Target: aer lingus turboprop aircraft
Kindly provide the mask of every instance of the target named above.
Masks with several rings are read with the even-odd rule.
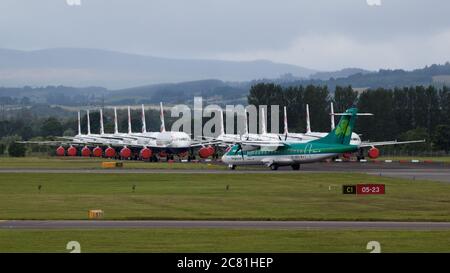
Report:
[[[398,145],[408,144],[421,143],[425,142],[425,140],[399,141],[395,140],[391,141],[382,141],[376,142],[366,141],[362,141],[359,134],[353,132],[351,136],[350,144],[355,145],[359,147],[357,155],[357,160],[364,159],[364,149],[368,149],[367,154],[369,158],[374,159],[379,158],[380,152],[377,146]],[[307,116],[307,131],[304,135],[310,138],[312,137],[318,139],[326,136],[329,133],[321,132],[311,132],[309,108],[306,104]],[[331,130],[333,130],[335,126],[334,119],[335,116],[340,116],[346,114],[338,113],[334,113],[334,107],[332,101],[330,106],[331,114],[330,112],[331,120]],[[373,116],[373,113],[358,113],[357,116]],[[351,157],[351,153],[344,153],[343,156],[347,158]]]
[[[229,165],[229,169],[235,169],[237,165],[265,165],[276,171],[279,166],[290,165],[295,170],[299,169],[301,163],[311,163],[334,157],[340,154],[358,151],[358,145],[351,145],[350,142],[358,110],[355,108],[350,108],[343,114],[337,127],[324,137],[319,139],[306,142],[288,142],[282,141],[276,142],[252,141],[248,142],[244,141],[235,145],[222,157],[222,161]],[[260,148],[249,150],[244,149],[246,145]]]

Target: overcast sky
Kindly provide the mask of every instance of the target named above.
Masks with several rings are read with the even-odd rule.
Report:
[[[450,60],[450,0],[382,0],[380,5],[368,5],[367,1],[377,4],[380,0],[81,0],[82,6],[70,6],[65,2],[73,0],[0,0],[0,48],[28,50],[59,47],[79,47],[96,48],[149,55],[176,58],[208,58],[234,60],[264,59],[293,64],[320,70],[332,70],[348,67],[359,67],[368,69],[391,68],[402,68],[411,69],[434,63],[443,63]]]

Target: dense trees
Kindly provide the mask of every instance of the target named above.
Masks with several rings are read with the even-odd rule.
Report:
[[[63,133],[64,129],[62,125],[58,119],[51,117],[43,121],[43,123],[41,129],[41,135],[46,137],[51,136],[61,136]]]
[[[443,150],[448,154],[450,150],[450,126],[448,125],[438,125],[435,132],[434,141],[436,145],[438,148]]]
[[[359,94],[350,87],[352,86],[343,87],[337,86],[335,90],[334,97],[334,107],[336,112],[342,112],[352,106],[357,102],[358,95]]]
[[[305,106],[308,102],[310,106],[312,128],[316,131],[329,131],[329,104],[332,100],[335,105],[335,112],[341,112],[353,105],[357,106],[360,112],[371,112],[375,116],[360,117],[356,126],[355,131],[362,135],[363,140],[379,141],[384,140],[397,140],[427,139],[427,144],[413,146],[419,150],[432,149],[450,151],[450,88],[444,87],[439,90],[433,86],[425,87],[421,86],[390,89],[379,88],[374,90],[366,90],[359,94],[350,87],[336,87],[333,98],[325,87],[311,85],[307,86],[283,87],[272,84],[261,83],[252,87],[248,99],[249,104],[261,105],[280,104],[280,106],[287,106],[290,131],[304,132],[305,124]]]
[[[310,112],[315,114],[310,117],[316,131],[325,130],[329,129],[329,115],[324,109],[329,110],[329,93],[326,87],[309,86],[305,87],[301,86],[297,87],[288,87],[284,89],[281,86],[270,83],[269,84],[261,83],[251,87],[248,97],[248,103],[258,106],[263,105],[279,105],[281,112],[283,105],[287,107],[290,128],[304,131],[305,125],[305,118],[304,111],[306,104],[310,104]],[[280,114],[280,121],[283,117]],[[282,122],[280,122],[280,126],[282,126]],[[279,128],[280,132],[283,128]]]
[[[359,118],[355,128],[358,133],[362,134],[364,139],[373,141],[378,140],[395,139],[398,132],[393,109],[394,101],[393,96],[393,92],[382,89],[378,89],[376,90],[366,91],[360,94],[357,105],[360,112],[366,112],[374,114],[374,116],[364,117]]]
[[[14,142],[8,146],[8,154],[13,157],[24,157],[26,153],[26,149],[25,145],[20,143]]]
[[[290,132],[304,132],[306,124],[305,105],[310,104],[311,124],[313,131],[330,131],[330,102],[334,102],[336,112],[341,112],[353,105],[357,106],[360,112],[369,112],[375,115],[370,117],[359,117],[355,130],[365,140],[377,141],[384,140],[399,140],[426,139],[427,143],[423,145],[414,145],[415,151],[426,150],[450,151],[450,89],[446,87],[439,89],[433,86],[423,87],[423,86],[386,89],[381,88],[362,91],[353,90],[351,86],[337,87],[334,91],[322,86],[282,86],[271,83],[259,83],[251,86],[247,100],[249,104],[260,105],[279,105],[282,112],[283,105],[287,107]],[[1,112],[0,123],[0,147],[6,152],[13,139],[29,140],[38,137],[50,138],[56,136],[77,134],[77,126],[76,113],[67,111],[61,108],[52,108],[44,105],[40,105]],[[158,110],[146,110],[147,130],[152,131],[158,131],[160,123]],[[113,132],[113,109],[104,109],[105,132]],[[119,130],[123,132],[127,131],[127,113],[126,109],[120,109],[118,113],[119,121]],[[141,120],[140,111],[132,110],[132,117],[133,132],[141,131]],[[91,111],[91,133],[99,133],[99,111]],[[86,115],[83,110],[81,125],[82,132],[87,133]],[[166,115],[166,128],[175,120]],[[282,123],[283,114],[281,113],[278,131],[282,132]],[[410,149],[406,145],[401,148]],[[42,114],[37,116],[36,111]],[[268,112],[270,117],[270,108]]]

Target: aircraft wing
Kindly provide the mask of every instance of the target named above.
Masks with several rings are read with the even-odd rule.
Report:
[[[66,145],[73,145],[75,146],[80,145],[84,145],[87,143],[81,142],[63,141],[16,141],[16,143],[27,144],[47,145],[49,146]]]
[[[222,143],[219,141],[210,141],[206,142],[201,142],[195,143],[191,143],[190,147],[202,147],[210,145],[216,145]]]
[[[198,141],[191,143],[190,147],[201,147],[209,145],[219,145],[225,142],[215,139],[210,139],[212,140],[202,141]]]
[[[362,142],[359,146],[360,148],[367,147],[381,146],[392,145],[410,144],[417,143],[422,143],[426,141],[424,140],[405,141],[401,141],[401,142],[395,140],[395,141],[374,142]]]

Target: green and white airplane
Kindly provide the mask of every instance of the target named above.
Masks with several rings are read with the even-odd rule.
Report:
[[[350,108],[343,114],[339,123],[329,134],[322,138],[307,142],[302,142],[264,141],[243,141],[235,145],[222,157],[222,161],[229,166],[230,169],[235,169],[237,165],[265,165],[269,167],[273,170],[277,170],[279,166],[290,166],[295,170],[300,169],[300,164],[317,162],[328,158],[332,158],[340,154],[356,152],[359,147],[350,143],[354,126],[356,119],[358,110],[355,108]]]

